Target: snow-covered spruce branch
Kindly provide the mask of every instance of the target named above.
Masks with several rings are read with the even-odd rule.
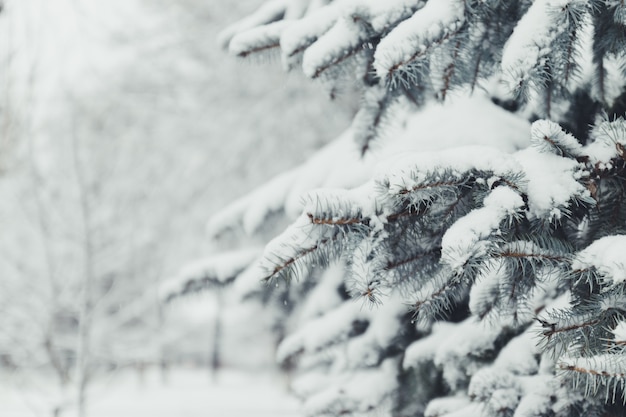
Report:
[[[160,292],[161,299],[167,302],[206,290],[223,288],[232,284],[241,274],[245,270],[258,258],[260,251],[258,248],[252,248],[233,251],[232,252],[216,254],[210,257],[193,262],[183,267],[179,273],[161,285]]]
[[[573,386],[582,388],[586,396],[595,396],[602,395],[607,403],[612,403],[621,402],[626,405],[626,367],[621,356],[603,354],[583,357],[573,357],[565,356],[561,357],[558,366],[564,377],[572,380]]]
[[[575,34],[582,31],[586,16],[593,12],[593,6],[588,2],[581,2],[576,0],[564,1],[543,0],[534,2],[520,20],[505,47],[502,58],[502,69],[506,81],[515,92],[525,99],[533,92],[539,91],[542,95],[544,103],[543,115],[550,118],[553,95],[557,95],[558,89],[567,90],[568,84],[574,73],[577,61],[571,58],[577,51],[577,38]]]
[[[427,75],[427,60],[433,49],[449,42],[454,45],[453,38],[462,31],[464,20],[464,2],[460,0],[445,0],[437,2],[429,1],[415,14],[400,24],[385,37],[381,41],[375,55],[374,67],[379,77],[392,85],[400,83],[414,84],[420,81],[419,75],[423,70]]]
[[[280,46],[280,34],[288,24],[283,21],[279,21],[267,25],[251,29],[248,31],[233,37],[229,44],[229,49],[231,53],[243,58],[252,55],[269,52],[273,50],[277,50]]]
[[[283,182],[275,200],[255,195],[232,218],[240,222],[249,211],[260,225],[268,207],[284,211],[297,221],[267,246],[263,263],[265,276],[289,279],[300,276],[310,292],[291,285],[292,300],[301,300],[309,313],[294,319],[297,324],[281,348],[287,361],[297,358],[302,379],[293,388],[304,398],[308,415],[358,415],[370,413],[446,417],[465,415],[532,417],[623,414],[623,371],[605,365],[610,359],[621,364],[626,340],[621,324],[626,313],[624,266],[618,254],[626,249],[619,236],[626,234],[626,121],[626,76],[620,63],[626,58],[625,9],[621,1],[527,0],[497,1],[463,0],[339,0],[324,2],[302,0],[298,4],[316,5],[291,16],[276,36],[287,68],[301,64],[305,73],[338,89],[352,78],[365,94],[361,109],[341,143],[353,144],[330,152],[303,176]],[[500,115],[480,119],[468,108],[451,110],[457,96],[472,92],[474,102],[482,92],[517,121],[550,117],[525,126],[522,142],[513,138]],[[611,387],[609,397],[567,385],[558,376],[573,377],[579,373],[594,387]],[[370,327],[384,322],[396,337],[374,338]],[[356,392],[351,385],[366,374],[375,388]],[[314,192],[303,208],[292,201],[319,186],[327,189]],[[337,276],[329,282],[318,266],[331,265]],[[434,101],[443,102],[441,114],[430,113]],[[447,134],[436,134],[443,126],[455,126]],[[498,132],[492,142],[484,138],[492,131]],[[407,132],[390,135],[390,126]]]

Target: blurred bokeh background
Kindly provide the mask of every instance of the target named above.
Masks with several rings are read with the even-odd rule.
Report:
[[[243,63],[220,49],[216,38],[220,30],[260,5],[260,0],[221,2],[214,0],[4,0],[0,14],[0,416],[47,415],[61,416],[88,413],[79,406],[82,396],[90,415],[144,415],[149,408],[128,408],[129,403],[154,403],[170,415],[218,415],[208,392],[218,392],[210,380],[217,309],[215,294],[201,294],[165,305],[159,289],[189,262],[225,249],[205,239],[205,223],[214,212],[281,172],[298,164],[348,126],[354,109],[350,97],[331,105],[324,89],[296,73],[283,73],[279,60]],[[224,304],[220,311],[220,369],[243,371],[272,369],[274,341],[266,331],[272,323],[250,322],[251,309],[263,307]],[[143,380],[146,374],[157,374],[170,387],[130,393],[113,410],[115,381]],[[251,379],[225,374],[232,392],[241,394],[240,383]],[[178,396],[178,408],[168,408],[154,400]],[[179,395],[182,391],[196,395],[191,404]],[[271,392],[258,397],[271,400]]]

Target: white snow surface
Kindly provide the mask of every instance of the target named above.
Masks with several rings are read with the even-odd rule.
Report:
[[[548,13],[549,0],[536,0],[518,23],[503,50],[502,65],[505,74],[509,71],[525,71],[537,64],[540,53],[545,52],[544,49],[549,43],[550,39],[549,34],[552,29],[550,19]]]
[[[309,46],[323,36],[334,41],[339,39],[337,33],[324,35],[343,18],[349,19],[353,16],[357,16],[367,21],[374,31],[381,32],[403,18],[407,17],[416,6],[415,0],[397,0],[382,2],[375,0],[338,0],[321,8],[311,2],[305,12],[303,6],[287,8],[286,18],[299,20],[292,20],[281,36],[280,43],[285,64],[289,68],[289,64],[293,59],[293,55]],[[311,49],[317,49],[318,53],[308,52],[310,62],[320,62],[327,61],[332,58],[328,48],[322,48],[318,45],[314,45]],[[242,31],[251,29],[243,25],[234,25],[224,32],[223,40],[228,40],[232,32],[237,30]],[[309,63],[304,64],[305,73],[310,73]],[[297,8],[297,12],[291,10]]]
[[[299,402],[287,394],[286,381],[280,376],[261,372],[252,374],[229,370],[224,371],[219,375],[216,383],[211,382],[212,377],[207,369],[171,369],[164,382],[156,370],[147,370],[143,376],[137,373],[126,371],[117,374],[107,380],[96,381],[88,392],[88,409],[89,417],[288,417],[303,417]],[[48,385],[38,376],[37,383],[24,383],[23,378],[7,378],[4,374],[0,380],[0,415],[4,417],[28,417],[52,415],[52,407],[56,403],[55,394],[52,389],[56,384],[51,381]],[[77,417],[76,408],[68,406],[62,417]],[[19,386],[12,384],[16,379],[22,381]]]
[[[379,164],[377,177],[390,184],[389,193],[394,195],[407,190],[426,184],[432,174],[443,169],[451,169],[462,178],[465,173],[474,169],[484,171],[491,171],[496,175],[503,176],[512,172],[518,172],[520,168],[513,159],[504,153],[492,147],[474,146],[460,146],[437,152],[407,152],[402,155]]]
[[[474,417],[481,416],[484,412],[484,406],[479,403],[472,403],[464,407],[441,416],[442,417]]]
[[[550,393],[554,391],[554,387],[537,383],[537,378],[533,379],[534,392],[530,392],[523,396],[519,403],[515,412],[514,417],[532,417],[543,414],[553,409],[553,405]]]
[[[433,324],[432,332],[429,336],[412,343],[406,350],[402,368],[407,369],[428,361],[432,361],[443,370],[443,376],[448,385],[453,388],[481,367],[473,363],[469,355],[478,355],[487,350],[492,349],[493,345],[501,330],[479,321],[472,317],[460,323],[437,322]]]
[[[578,253],[572,264],[572,269],[576,270],[592,268],[596,268],[599,273],[602,277],[611,287],[626,282],[626,259],[623,254],[626,253],[626,236],[622,235],[604,237],[595,241],[585,249]]]

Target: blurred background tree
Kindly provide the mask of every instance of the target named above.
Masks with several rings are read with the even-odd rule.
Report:
[[[158,292],[159,284],[187,261],[219,248],[206,242],[204,225],[208,216],[223,204],[282,170],[302,160],[346,125],[353,110],[347,105],[328,108],[317,104],[326,97],[312,86],[305,87],[298,76],[288,79],[269,69],[252,70],[225,58],[214,41],[222,23],[253,9],[259,1],[244,1],[229,5],[198,1],[123,0],[109,2],[60,0],[8,0],[0,14],[0,202],[0,373],[29,370],[34,379],[51,372],[63,389],[49,407],[59,413],[78,404],[83,413],[88,382],[115,369],[168,362],[208,361],[212,300],[192,314],[206,317],[182,321],[179,314],[164,315]],[[242,359],[262,366],[273,359],[268,355]],[[284,115],[280,120],[266,116],[268,107]],[[236,366],[237,354],[227,357]]]

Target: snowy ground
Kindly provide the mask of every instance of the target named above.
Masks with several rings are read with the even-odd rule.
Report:
[[[170,371],[166,384],[158,373],[147,373],[142,381],[136,373],[124,373],[108,380],[95,383],[91,395],[89,406],[89,417],[259,417],[300,417],[298,402],[286,393],[284,380],[274,375],[236,373],[231,371],[223,373],[215,385],[206,370],[180,370]],[[52,415],[50,399],[39,385],[29,384],[29,388],[20,388],[5,386],[6,381],[0,381],[0,417],[47,417]],[[62,417],[75,417],[75,410],[68,410]]]

